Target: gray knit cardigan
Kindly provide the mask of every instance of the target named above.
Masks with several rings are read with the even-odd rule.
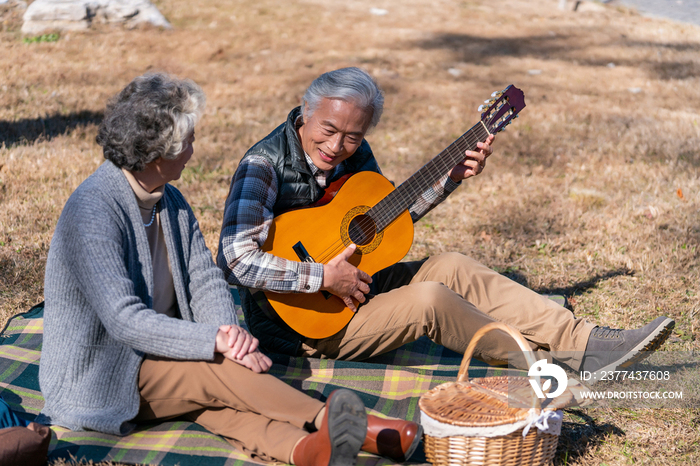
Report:
[[[167,247],[181,319],[167,317],[152,310],[153,278],[150,249],[142,219],[133,190],[119,168],[107,160],[80,185],[67,201],[53,236],[46,265],[45,288],[44,335],[39,378],[45,406],[36,421],[66,427],[72,430],[91,430],[120,435],[128,433],[134,426],[129,422],[139,411],[138,375],[144,354],[184,360],[213,360],[216,334],[220,325],[237,324],[233,301],[222,273],[215,265],[191,209],[179,191],[170,185],[165,185],[164,195],[157,205]]]

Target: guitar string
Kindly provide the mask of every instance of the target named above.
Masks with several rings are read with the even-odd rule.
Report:
[[[441,153],[395,190],[391,199],[387,196],[386,201],[381,201],[373,208],[372,217],[376,217],[380,227],[389,220],[402,213],[410,204],[410,200],[414,199],[437,181],[451,167],[464,158],[463,151],[469,147],[476,145],[471,133],[465,133]],[[404,202],[397,202],[392,198],[399,198]],[[476,142],[481,139],[477,134]],[[460,142],[467,142],[466,146]]]
[[[476,143],[483,140],[489,133],[484,126],[478,123],[461,136],[405,182],[393,191],[367,212],[375,211],[373,215],[366,215],[366,219],[362,219],[348,231],[349,235],[356,237],[365,230],[373,229],[375,235],[382,231],[397,219],[410,204],[403,206],[409,199],[413,199],[439,179],[443,171],[457,163],[464,158],[460,153],[466,149],[460,142],[466,142],[466,148],[477,149]],[[322,252],[318,262],[323,264],[332,257],[336,256],[345,246],[341,238]],[[394,197],[399,197],[400,203],[391,204]],[[490,128],[496,118],[495,114],[489,121]],[[476,127],[483,135],[473,135]],[[442,164],[437,170],[432,166]],[[385,204],[390,206],[387,213]],[[417,190],[424,185],[422,191]],[[426,174],[430,175],[426,180]],[[498,109],[503,108],[502,104]],[[446,164],[445,159],[449,160]],[[487,112],[491,111],[490,107]]]
[[[434,170],[433,166],[438,165],[442,162],[443,167],[447,167],[451,164],[441,161],[449,154],[451,159],[455,159],[454,154],[462,151],[459,139],[451,145],[418,171],[419,177],[414,176],[404,182],[400,187],[393,191],[368,212],[375,210],[374,214],[368,215],[366,219],[362,219],[352,226],[348,233],[350,237],[357,238],[357,235],[364,235],[363,230],[374,230],[375,235],[391,224],[406,209],[399,205],[392,206],[392,199],[398,197],[404,199],[403,203],[406,203],[406,194],[412,194],[416,192],[415,183],[423,178],[422,173]],[[340,249],[345,248],[341,240],[327,248],[319,259],[323,262],[331,256],[335,256]],[[401,186],[411,188],[408,193],[401,193]],[[388,205],[392,207],[388,211],[384,208],[382,203],[386,204],[388,200]],[[463,141],[465,135],[460,136]],[[463,155],[458,158],[463,159]],[[423,183],[425,186],[425,180],[423,179]]]
[[[442,176],[442,172],[464,159],[462,152],[471,146],[475,150],[477,141],[484,140],[488,134],[482,125],[478,123],[465,133],[428,163],[398,188],[393,191],[372,209],[378,208],[374,215],[369,215],[367,219],[362,219],[348,232],[351,236],[363,233],[357,230],[372,229],[375,235],[390,225],[405,210],[407,206],[389,203],[389,210],[380,205],[390,197],[399,197],[405,204],[408,198],[412,198],[424,192],[426,188],[418,189],[422,186],[430,186]],[[318,259],[318,263],[323,263],[331,257],[335,257],[345,246],[341,239],[322,251]],[[429,176],[427,180],[425,174],[432,173],[437,175]],[[474,134],[477,128],[482,134]],[[445,159],[450,160],[445,163]],[[439,168],[435,168],[436,164]]]
[[[452,144],[445,149],[439,156],[428,162],[424,168],[420,170],[399,187],[398,192],[403,189],[409,191],[405,194],[409,197],[414,197],[421,193],[423,187],[432,184],[445,174],[446,170],[464,158],[463,151],[471,146],[474,148],[479,139],[484,139],[478,135],[474,135],[474,127],[469,132],[462,135]]]
[[[416,191],[415,182],[419,180],[418,187],[432,185],[442,174],[446,170],[464,158],[461,154],[465,147],[460,147],[458,143],[467,136],[467,145],[473,145],[476,150],[475,143],[471,138],[475,128],[473,127],[459,138],[443,152],[451,152],[455,147],[457,156],[451,158],[447,164],[444,163],[445,158],[441,158],[442,153],[427,164],[430,170],[422,169],[398,188],[370,210],[371,216],[379,219],[380,232],[381,224],[386,222],[385,218],[387,214],[385,205],[391,206],[388,217],[393,218],[410,205],[405,203],[406,195],[413,200],[420,192]],[[491,117],[487,119],[489,127],[493,128],[498,119],[499,111],[509,103],[504,98],[491,106],[485,113],[491,113]],[[484,139],[490,132],[482,125],[477,122],[476,126],[481,134],[477,136],[477,142]],[[394,199],[403,195],[405,205],[393,203]],[[507,123],[515,115],[511,113],[509,118],[502,123]],[[438,165],[442,163],[441,167],[434,169],[433,165]],[[426,173],[430,175],[427,180],[425,177]],[[498,132],[499,128],[493,131]]]
[[[379,204],[376,213],[361,219],[347,231],[349,236],[356,240],[360,236],[363,240],[367,236],[374,235],[390,226],[406,209],[410,204],[406,199],[407,195],[415,197],[416,193],[422,193],[425,189],[415,189],[421,186],[430,186],[436,181],[435,177],[430,177],[426,181],[425,176],[426,170],[422,169],[418,175],[403,185],[405,189],[403,193],[399,191],[393,191],[391,197],[398,197],[401,202],[393,204],[389,203],[390,208],[388,210]],[[426,165],[427,170],[435,170],[436,165],[441,166],[443,172],[463,158],[461,154],[463,148],[457,144],[441,155],[452,155],[453,159],[455,150],[461,155],[456,160],[451,160],[450,163],[445,163],[443,158]],[[323,252],[318,261],[323,263],[335,256],[346,247],[341,238]],[[391,201],[388,195],[384,200]],[[368,234],[364,232],[372,232]]]
[[[374,230],[374,236],[389,226],[411,205],[403,206],[408,200],[413,199],[435,183],[440,177],[444,176],[443,172],[465,158],[463,151],[468,150],[473,150],[477,148],[476,144],[486,139],[488,133],[482,124],[478,123],[462,135],[408,179],[378,203],[365,214],[367,218],[360,219],[348,232],[351,238],[357,238],[357,235],[364,235],[363,231]],[[334,257],[346,247],[341,238],[323,250],[315,262],[323,264]],[[391,197],[399,197],[399,202],[386,202]],[[378,210],[371,215],[366,215],[376,208]],[[382,202],[389,206],[387,211]],[[481,134],[476,134],[478,130]]]
[[[437,157],[426,164],[425,168],[420,170],[403,185],[407,192],[403,193],[399,189],[396,198],[400,193],[402,198],[414,198],[420,194],[428,187],[433,185],[439,178],[443,176],[446,170],[465,158],[462,154],[467,147],[459,143],[465,140],[463,135],[442,153],[450,157]],[[388,212],[390,217],[394,215],[399,211],[403,211],[406,205],[394,204],[389,203],[390,208]],[[377,215],[380,219],[386,217],[387,213],[383,205],[378,205]],[[475,145],[473,140],[467,140],[467,146]],[[404,200],[403,204],[407,202]]]
[[[388,212],[380,204],[393,195],[406,203],[408,198],[414,198],[418,194],[422,194],[427,188],[420,190],[420,186],[430,186],[442,176],[442,172],[451,167],[464,158],[461,154],[467,148],[477,149],[476,143],[484,140],[488,133],[482,125],[478,123],[461,136],[416,173],[372,208],[380,207],[373,217],[379,217],[379,222],[370,216],[357,222],[352,231],[348,232],[351,237],[353,233],[357,236],[358,230],[373,229],[375,235],[386,228],[397,219],[399,215],[405,211],[406,207],[395,204],[389,208]],[[334,257],[346,247],[341,239],[324,250],[318,258],[317,262],[322,264]],[[426,179],[425,174],[438,173]],[[475,133],[475,128],[482,132],[481,136]],[[407,193],[398,190],[405,186]],[[445,163],[446,156],[449,156],[449,161]],[[434,165],[440,166],[436,171]],[[376,229],[372,224],[381,227]],[[466,141],[466,145],[459,144]]]

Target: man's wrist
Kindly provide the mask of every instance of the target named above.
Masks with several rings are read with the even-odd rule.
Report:
[[[453,179],[451,173],[447,178],[444,185],[444,188],[446,192],[450,193],[456,189],[460,186],[463,179],[457,180]]]

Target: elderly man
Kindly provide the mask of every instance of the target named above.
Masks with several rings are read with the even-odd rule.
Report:
[[[381,171],[364,135],[379,122],[383,108],[383,94],[369,74],[357,68],[344,68],[320,75],[307,89],[300,106],[290,111],[287,120],[245,154],[234,176],[226,203],[217,261],[230,284],[238,286],[247,324],[265,350],[299,356],[360,360],[384,353],[423,336],[462,354],[476,330],[490,322],[501,321],[513,326],[528,340],[533,350],[549,352],[554,358],[579,371],[611,370],[642,358],[645,351],[657,349],[669,335],[675,321],[663,316],[637,330],[618,330],[597,326],[573,315],[570,311],[463,255],[455,253],[441,254],[421,261],[396,263],[371,277],[348,261],[356,250],[353,244],[325,264],[283,259],[262,250],[274,218],[285,210],[307,206],[319,200],[328,184],[351,172]],[[313,339],[300,335],[270,314],[261,291],[288,293],[313,293],[324,291],[342,299],[356,313],[342,330],[327,338]],[[494,139],[492,135],[477,145],[477,151],[466,151],[463,159],[407,208],[414,223],[439,204],[466,179],[482,172]],[[475,355],[486,362],[501,363],[508,360],[508,353],[520,350],[505,333],[492,332],[479,342]]]

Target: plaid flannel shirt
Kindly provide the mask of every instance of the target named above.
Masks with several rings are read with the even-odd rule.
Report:
[[[218,265],[223,269],[227,281],[232,285],[281,292],[318,292],[323,283],[323,264],[311,263],[286,260],[264,252],[260,249],[266,240],[273,218],[273,208],[277,199],[277,176],[271,164],[262,156],[249,156],[242,160],[235,174],[226,204],[217,260]],[[460,185],[446,176],[428,189],[410,206],[409,211],[414,223],[439,204]],[[341,163],[333,171],[325,172],[314,165],[309,156],[305,154],[308,165],[320,187],[326,188],[326,181],[337,175],[345,175],[345,164]]]

